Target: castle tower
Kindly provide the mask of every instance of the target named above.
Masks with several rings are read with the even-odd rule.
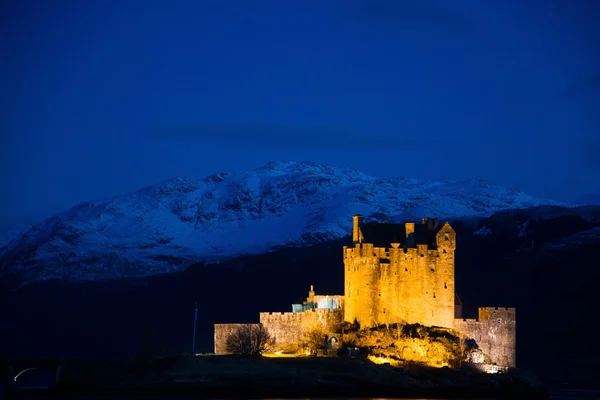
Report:
[[[424,219],[420,225],[410,222],[403,224],[362,224],[362,216],[354,216],[353,247],[344,246],[345,305],[344,320],[350,322],[358,321],[362,327],[368,327],[392,323],[415,323],[452,328],[454,319],[454,252],[456,245],[456,234],[449,224],[440,225],[436,219]]]
[[[452,327],[455,314],[455,262],[456,234],[452,227],[447,223],[440,227],[436,219],[434,226],[437,231],[436,240],[438,257],[436,261],[436,279],[435,283],[437,300],[436,311],[439,315],[435,322],[441,322],[441,326]]]

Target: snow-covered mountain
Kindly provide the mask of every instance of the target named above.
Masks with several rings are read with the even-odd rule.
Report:
[[[351,231],[352,215],[358,212],[373,222],[419,220],[423,217],[450,219],[489,216],[500,210],[525,208],[543,205],[567,205],[548,199],[540,199],[479,180],[433,182],[403,178],[383,179],[370,176],[354,170],[307,162],[280,161],[270,163],[251,172],[219,173],[198,181],[187,178],[175,178],[130,194],[80,204],[65,212],[48,219],[15,238],[0,249],[0,272],[17,276],[24,283],[48,279],[93,280],[146,276],[179,271],[196,262],[217,262],[245,254],[259,254],[281,246],[303,246],[348,235]]]

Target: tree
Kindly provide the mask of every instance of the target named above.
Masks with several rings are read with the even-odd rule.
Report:
[[[327,339],[328,335],[321,327],[314,327],[305,331],[303,342],[303,346],[309,351],[311,355],[316,355],[317,350],[326,348]]]
[[[262,324],[243,324],[233,330],[226,340],[227,351],[233,354],[245,356],[258,356],[262,354],[275,344],[275,338],[271,336]]]

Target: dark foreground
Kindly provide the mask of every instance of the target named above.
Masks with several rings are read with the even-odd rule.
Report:
[[[87,395],[124,396],[132,395],[173,397],[188,396],[222,398],[248,397],[265,398],[383,397],[393,398],[507,398],[548,399],[548,395],[535,376],[528,372],[516,369],[503,374],[486,374],[471,370],[434,369],[416,365],[407,365],[401,368],[375,364],[365,359],[331,358],[243,358],[224,356],[199,356],[195,357],[170,357],[116,361],[64,361],[58,383],[50,388],[23,392],[14,387],[12,395],[35,396],[83,396]]]

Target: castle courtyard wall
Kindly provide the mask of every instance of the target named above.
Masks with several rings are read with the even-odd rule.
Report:
[[[458,332],[475,341],[479,349],[489,356],[492,362],[500,366],[511,367],[516,367],[516,329],[515,308],[495,308],[487,307],[479,309],[479,319],[456,319],[454,329]]]
[[[328,309],[315,309],[297,313],[286,312],[284,313],[271,312],[264,312],[260,313],[260,322],[271,335],[275,337],[275,342],[274,351],[300,351],[302,347],[302,343],[306,332],[315,328],[319,328],[325,331],[329,335],[334,335],[339,333],[343,319],[343,313],[342,309],[335,309],[333,312]]]

